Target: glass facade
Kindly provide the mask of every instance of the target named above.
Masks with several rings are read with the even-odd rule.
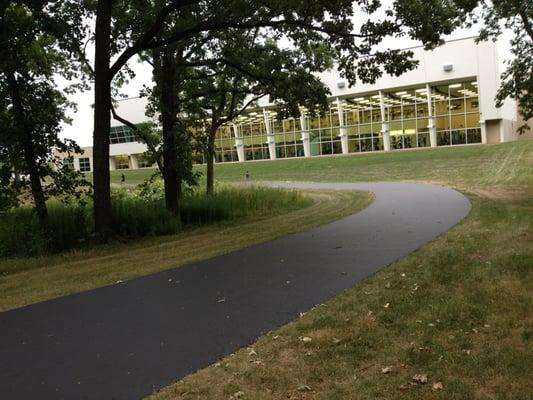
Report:
[[[227,125],[221,127],[217,132],[215,140],[215,158],[216,162],[225,162],[238,161],[237,153],[235,146],[235,139],[233,130],[232,126]]]
[[[342,153],[341,134],[344,128],[348,139],[348,152],[352,153],[384,150],[383,130],[388,129],[390,137],[390,149],[395,150],[430,146],[430,127],[431,123],[428,103],[431,104],[431,114],[436,131],[438,146],[481,143],[481,136],[477,82],[473,79],[444,85],[430,85],[431,99],[429,103],[426,84],[406,89],[393,89],[383,91],[383,117],[382,115],[380,94],[376,92],[363,95],[355,95],[341,99],[343,126],[340,122],[337,102],[331,103],[328,110],[318,115],[311,115],[304,110],[303,119],[310,138],[310,156],[338,154]],[[269,159],[268,139],[263,111],[257,111],[241,117],[235,122],[236,128],[228,125],[220,128],[216,137],[216,162],[238,161],[236,146],[236,136],[243,139],[245,160]],[[272,136],[275,142],[276,158],[304,157],[301,121],[299,117],[283,119],[276,118],[276,111],[269,111]]]
[[[394,91],[384,93],[385,113],[385,121],[389,124],[389,128],[391,145],[391,150],[421,147],[430,147],[429,116],[427,92],[425,86],[408,90]]]
[[[375,151],[383,150],[382,121],[379,94],[374,93],[363,97],[354,97],[345,99],[343,106],[344,119],[347,130],[348,138],[348,153]]]
[[[267,133],[262,112],[253,112],[244,117],[239,120],[237,126],[237,135],[243,139],[244,154],[245,160],[256,160],[269,159],[269,155],[267,139]]]
[[[137,140],[131,128],[122,125],[122,126],[111,127],[110,132],[110,144],[124,143],[135,142]]]
[[[479,122],[480,118],[479,113],[479,103],[477,85],[476,81],[469,81],[434,87],[432,100],[436,119],[437,141],[437,146],[476,143],[481,143],[481,131]]]
[[[431,126],[435,127],[437,146],[443,146],[481,143],[480,115],[477,82],[473,78],[445,84],[429,84],[431,93],[428,96],[426,84],[405,88],[391,89],[343,97],[330,103],[329,108],[313,115],[303,108],[302,115],[278,120],[276,110],[269,108],[266,120],[263,110],[255,110],[218,129],[215,140],[215,162],[227,162],[270,159],[269,141],[274,144],[275,158],[305,157],[302,128],[309,134],[309,156],[342,154],[341,136],[345,136],[348,153],[380,151],[385,149],[383,133],[388,131],[390,139],[390,150],[398,150],[431,146]],[[132,130],[125,126],[111,127],[110,138],[112,144],[134,142],[136,138]],[[117,169],[128,168],[127,159],[116,158]],[[205,162],[203,153],[197,151],[193,156],[195,164]],[[237,148],[242,142],[243,160],[239,160]],[[146,166],[143,160],[139,157],[139,166]]]
[[[115,164],[115,169],[130,169],[129,158],[127,155],[119,155],[117,156],[113,156],[113,157]]]

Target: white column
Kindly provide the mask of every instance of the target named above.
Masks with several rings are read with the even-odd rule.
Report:
[[[73,166],[75,171],[80,171],[80,169],[79,158],[74,158],[73,161]]]
[[[430,140],[430,147],[437,147],[437,138],[436,129],[435,118],[433,114],[432,93],[431,86],[428,84],[426,84],[426,91],[428,111],[428,125]]]
[[[382,127],[381,131],[383,140],[383,146],[385,151],[390,151],[390,133],[389,124],[386,119],[385,105],[385,101],[383,91],[380,90],[379,93],[380,102],[381,120]]]
[[[272,129],[272,122],[271,120],[269,111],[263,109],[264,122],[265,124],[267,135],[267,142],[269,150],[269,153],[270,159],[276,159],[276,153],[275,138],[274,133]]]
[[[481,133],[481,140],[482,144],[487,144],[487,139],[486,124],[484,120],[481,120],[479,121]]]
[[[137,169],[139,168],[138,163],[137,155],[132,155],[134,154],[130,155],[130,165],[131,169]]]
[[[245,161],[244,148],[243,138],[242,138],[240,134],[238,125],[234,124],[232,124],[232,126],[235,138],[235,144],[237,152],[238,157],[238,161],[241,162]]]
[[[506,142],[505,131],[504,120],[499,119],[499,129],[500,143],[502,143]]]
[[[306,157],[310,157],[311,155],[310,142],[310,138],[307,123],[305,116],[305,110],[303,107],[299,107],[300,111],[301,136],[302,144],[303,142],[304,156]]]
[[[109,165],[110,170],[114,170],[116,169],[116,165],[115,161],[113,157],[109,157]]]
[[[338,116],[339,120],[339,132],[340,130],[339,137],[341,138],[341,142],[342,154],[347,154],[349,153],[347,128],[345,123],[343,109],[343,104],[339,98],[336,99],[336,100]]]

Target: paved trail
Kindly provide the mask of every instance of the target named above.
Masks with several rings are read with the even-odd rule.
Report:
[[[360,213],[306,232],[250,247],[233,253],[127,282],[29,306],[0,314],[0,397],[7,399],[138,399],[248,344],[259,336],[292,320],[301,312],[327,300],[366,277],[413,251],[455,225],[468,214],[471,205],[463,195],[451,189],[431,185],[404,183],[323,183],[282,183],[278,186],[305,188],[367,190],[375,193],[375,201]]]

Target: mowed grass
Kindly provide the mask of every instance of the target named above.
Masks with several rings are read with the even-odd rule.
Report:
[[[533,140],[526,140],[498,145],[474,145],[403,151],[384,153],[365,153],[342,156],[327,156],[304,159],[282,159],[270,161],[255,161],[243,163],[229,163],[215,164],[215,177],[220,182],[243,182],[246,171],[250,172],[252,181],[273,181],[277,180],[304,181],[356,182],[363,181],[396,181],[400,180],[434,182],[439,182],[467,189],[473,185],[487,187],[495,184],[509,186],[532,184],[532,175],[526,171],[532,166],[523,160],[531,161]],[[112,182],[119,183],[123,172],[126,178],[125,185],[136,185],[152,175],[153,169],[111,171]],[[195,166],[198,171],[205,173],[205,166]]]
[[[533,140],[492,146],[475,146],[399,153],[217,166],[217,176],[223,180],[238,180],[246,169],[258,180],[304,180],[337,181],[402,180],[438,182],[461,189],[473,202],[472,213],[457,226],[436,240],[348,290],[324,305],[319,305],[302,317],[215,364],[197,372],[153,395],[149,399],[324,399],[497,399],[530,400],[533,395]]]
[[[150,237],[132,242],[111,244],[84,249],[74,250],[63,254],[30,258],[13,258],[0,260],[0,312],[45,300],[117,283],[226,253],[248,246],[311,228],[352,214],[364,208],[371,203],[373,196],[366,192],[338,192],[306,191],[304,201],[298,201],[296,205],[278,204],[274,201],[269,201],[270,209],[259,209],[239,219],[188,229],[175,235]],[[273,195],[280,197],[278,192],[271,190]],[[266,192],[271,189],[259,189]]]

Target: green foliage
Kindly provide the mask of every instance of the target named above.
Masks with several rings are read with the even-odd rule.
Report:
[[[273,215],[303,207],[310,204],[310,200],[293,191],[251,187],[241,188],[224,187],[219,189],[213,197],[195,192],[190,188],[186,189],[183,203],[181,207],[181,221],[165,208],[162,180],[158,178],[134,191],[119,188],[112,191],[112,225],[115,238],[119,240],[131,240],[146,236],[175,234],[187,226],[209,224],[220,222],[231,222],[244,217]],[[48,201],[48,216],[45,228],[42,228],[34,210],[28,207],[21,207],[0,214],[0,257],[17,256],[33,256],[59,252],[93,244],[93,236],[94,232],[91,202],[70,202]]]
[[[288,211],[298,209],[310,204],[310,200],[303,197],[297,192],[278,189],[273,189],[258,187],[235,188],[231,187],[222,187],[215,191],[214,195],[208,196],[199,192],[185,197],[182,202],[181,217],[184,224],[206,224],[221,221],[231,221],[245,217],[251,214],[258,216],[269,215],[283,211]]]
[[[16,206],[22,194],[31,193],[43,229],[47,213],[45,201],[48,196],[80,195],[87,186],[80,174],[62,166],[54,152],[72,153],[81,151],[73,141],[58,138],[62,122],[70,122],[65,114],[66,108],[75,106],[66,100],[65,95],[84,85],[71,85],[61,91],[55,85],[54,78],[60,75],[69,80],[76,76],[79,69],[72,57],[72,52],[84,34],[80,21],[85,11],[80,2],[66,0],[45,6],[32,2],[4,2],[0,10],[0,96],[0,126],[2,130],[0,137],[0,210]],[[46,179],[47,185],[41,184]]]
[[[92,222],[90,209],[83,203],[72,202],[64,203],[55,201],[49,202],[48,209],[48,216],[46,228],[46,247],[42,252],[54,253],[58,253],[66,249],[78,247],[84,244],[88,237],[92,229]]]
[[[533,5],[531,0],[506,0],[493,2],[489,4],[484,2],[480,15],[474,15],[474,18],[480,18],[483,23],[483,27],[480,32],[479,40],[494,39],[501,35],[503,28],[513,31],[510,50],[513,58],[506,61],[508,67],[501,75],[501,84],[496,97],[497,105],[502,106],[504,101],[509,97],[517,100],[519,110],[525,122],[533,117]],[[525,124],[518,128],[521,133],[530,127]]]
[[[0,223],[0,256],[6,257],[14,255],[25,256],[44,253],[46,249],[46,241],[38,221],[37,217],[32,209],[28,208],[21,208],[1,214]]]
[[[129,192],[125,190],[114,190],[112,196],[112,226],[115,233],[123,238],[135,238],[150,235],[165,235],[175,233],[180,229],[180,225],[172,213],[167,210],[164,205],[164,201],[157,199],[145,200],[134,193]]]

